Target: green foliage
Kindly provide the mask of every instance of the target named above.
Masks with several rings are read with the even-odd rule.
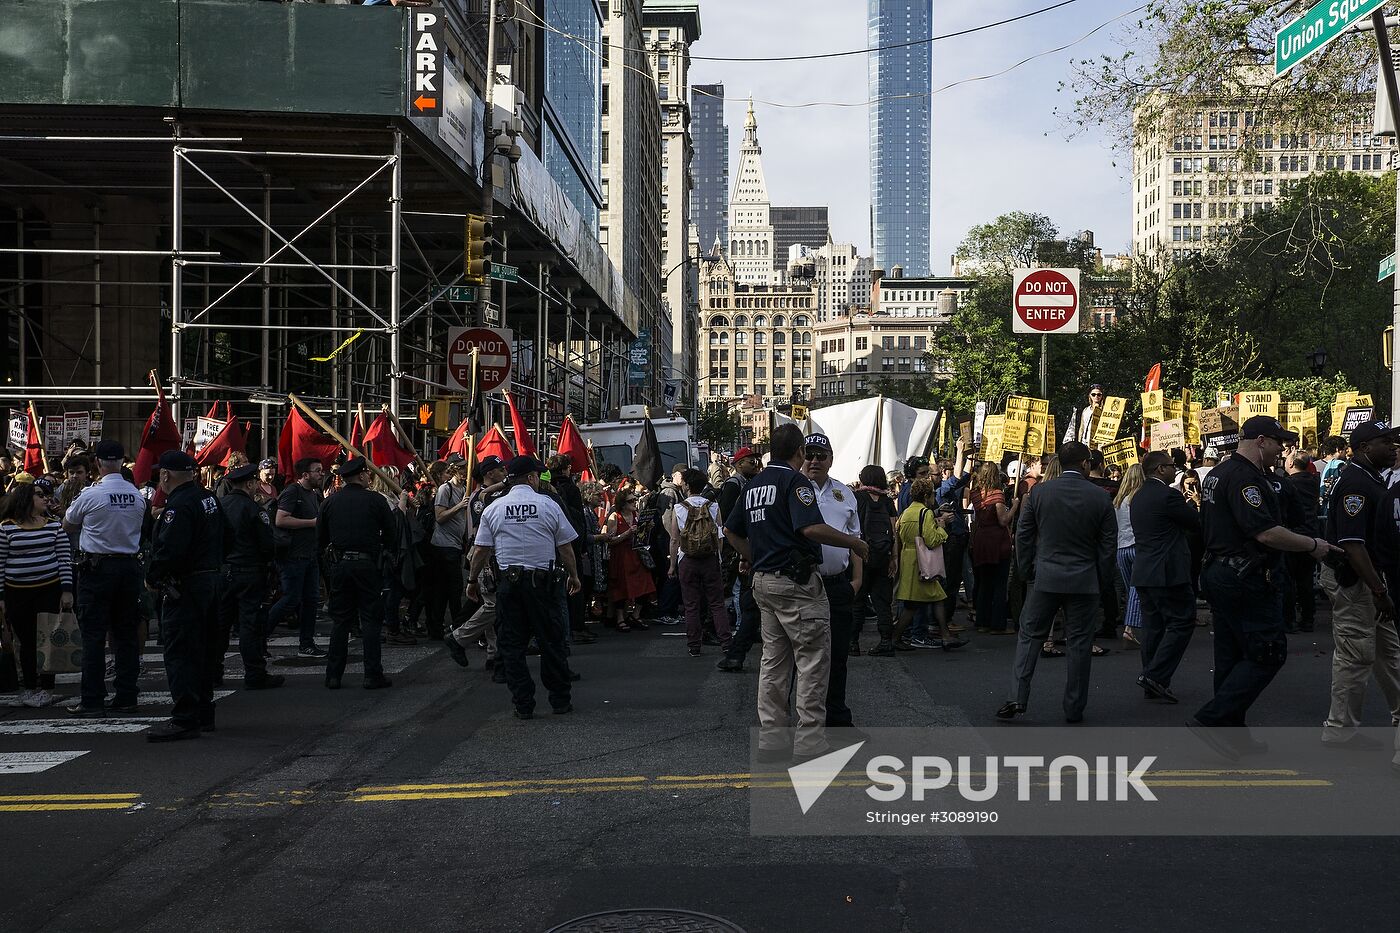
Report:
[[[1009,275],[983,276],[953,315],[948,325],[938,328],[931,339],[930,368],[936,372],[948,372],[948,379],[939,381],[938,392],[944,406],[960,414],[971,413],[979,400],[988,402],[993,412],[1001,410],[1008,396],[1029,392],[1032,371],[1031,362],[1037,351],[1027,341],[1012,335],[1010,326],[1011,282]]]
[[[720,404],[705,405],[695,432],[696,440],[707,443],[713,449],[724,449],[734,446],[740,434],[741,420],[738,414],[726,405]]]

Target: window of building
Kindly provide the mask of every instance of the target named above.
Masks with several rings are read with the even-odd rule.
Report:
[[[868,337],[855,337],[855,350],[859,351],[868,349]]]
[[[889,350],[894,349],[894,336],[883,336],[881,339],[881,343],[882,349]]]
[[[893,371],[896,364],[895,358],[886,357],[881,360],[881,371]]]

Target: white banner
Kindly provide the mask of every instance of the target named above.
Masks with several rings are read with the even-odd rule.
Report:
[[[194,450],[198,452],[214,439],[225,426],[227,422],[204,417],[199,417],[196,422],[196,428],[193,435],[193,442]]]
[[[28,419],[26,411],[10,409],[9,415],[8,447],[15,451],[22,451],[26,448]]]

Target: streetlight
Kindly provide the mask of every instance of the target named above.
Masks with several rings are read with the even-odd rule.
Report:
[[[1328,355],[1325,349],[1319,347],[1312,353],[1304,357],[1309,366],[1314,377],[1320,377],[1322,376],[1327,364]]]

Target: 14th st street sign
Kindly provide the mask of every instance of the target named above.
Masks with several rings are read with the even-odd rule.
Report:
[[[1340,35],[1351,24],[1368,15],[1382,5],[1385,0],[1320,0],[1307,13],[1278,31],[1275,42],[1275,73],[1278,77],[1320,50]]]

